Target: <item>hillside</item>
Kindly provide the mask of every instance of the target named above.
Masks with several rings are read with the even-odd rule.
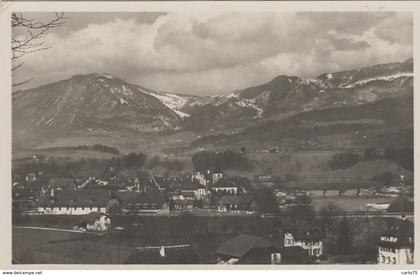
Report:
[[[364,180],[369,180],[375,177],[377,177],[387,172],[398,175],[405,175],[406,178],[411,177],[412,179],[413,173],[404,169],[396,163],[386,160],[380,159],[382,160],[377,160],[367,161],[363,161],[358,163],[347,169],[342,170],[332,171],[328,173],[328,177],[333,178],[359,179]]]
[[[324,74],[314,79],[304,79],[293,76],[279,76],[267,83],[257,86],[235,91],[221,97],[215,97],[213,101],[196,110],[189,122],[188,126],[196,130],[201,130],[210,127],[223,128],[227,126],[242,127],[248,127],[250,119],[253,123],[270,119],[278,120],[291,115],[312,110],[317,110],[338,107],[355,106],[377,101],[385,98],[412,95],[413,91],[413,61],[410,59],[404,62],[377,65],[371,67],[333,73]]]
[[[232,144],[247,146],[251,149],[263,150],[273,146],[282,151],[297,150],[317,150],[350,148],[357,147],[362,148],[370,146],[384,146],[389,145],[410,147],[413,143],[413,98],[409,96],[383,99],[375,102],[357,106],[345,107],[338,107],[300,113],[280,120],[269,120],[257,126],[251,127],[232,135],[228,134],[210,135],[193,141],[194,146],[206,147],[207,145],[223,147]]]
[[[18,148],[29,148],[64,147],[98,143],[111,146],[121,150],[141,150],[154,153],[175,151],[182,152],[193,151],[201,147],[225,147],[246,145],[256,150],[265,150],[271,147],[296,150],[305,149],[327,149],[370,146],[368,144],[412,144],[412,132],[413,60],[405,61],[340,72],[323,74],[314,79],[304,79],[294,76],[281,75],[262,85],[231,92],[223,96],[207,97],[192,96],[151,90],[141,86],[128,83],[116,77],[106,74],[77,75],[71,78],[32,89],[17,92],[12,95],[13,119],[13,147]]]
[[[159,100],[145,92],[142,88],[125,82],[117,78],[104,74],[77,75],[69,79],[46,85],[34,89],[17,92],[13,94],[13,120],[14,128],[19,129],[36,130],[61,129],[116,128],[129,129],[147,132],[178,128],[181,120],[178,115]]]

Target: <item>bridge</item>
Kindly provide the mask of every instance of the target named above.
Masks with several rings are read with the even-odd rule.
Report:
[[[414,222],[414,213],[412,212],[333,212],[325,214],[324,214],[320,212],[315,212],[314,215],[317,216],[327,215],[331,217],[342,217],[365,218],[400,218],[403,216],[409,220]],[[289,215],[285,214],[262,214],[261,217],[266,218],[285,217]]]

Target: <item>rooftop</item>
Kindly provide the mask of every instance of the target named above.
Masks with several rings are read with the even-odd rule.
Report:
[[[296,240],[303,241],[318,241],[322,239],[322,235],[320,229],[318,228],[298,228],[294,230],[285,229],[284,234],[289,233],[291,233],[292,234],[294,239]]]
[[[380,246],[391,246],[395,247],[402,246],[411,245],[413,240],[414,232],[414,224],[410,221],[406,219],[399,219],[392,221],[389,225],[388,229],[381,235],[380,242]],[[385,236],[385,240],[383,239]]]
[[[153,205],[156,207],[161,208],[161,207],[165,202],[166,201],[165,196],[162,192],[157,191],[153,192],[139,193],[141,192],[132,192],[128,191],[126,192],[116,192],[112,193],[122,202],[120,203],[124,206],[135,205],[141,206],[139,205]]]
[[[219,201],[219,204],[225,205],[228,204],[234,205],[245,204],[249,204],[254,200],[254,196],[250,194],[246,194],[242,195],[238,195],[240,196],[234,195],[226,195],[221,197]]]
[[[222,178],[220,179],[211,186],[213,187],[238,187],[237,181],[235,179],[231,178]]]
[[[102,216],[107,216],[107,215],[101,212],[91,212],[88,214],[83,216],[81,220],[77,223],[81,224],[84,223],[89,223],[93,222]]]
[[[55,191],[54,197],[49,196],[44,196],[40,198],[40,206],[67,206],[71,207],[78,206],[98,206],[105,207],[108,203],[111,195],[109,190],[101,189],[87,189],[83,190],[63,190]]]
[[[260,237],[252,235],[244,234],[240,235],[227,241],[220,246],[215,252],[216,254],[221,255],[239,258],[243,256],[253,249],[264,248],[274,248],[276,247],[274,243],[267,241]]]

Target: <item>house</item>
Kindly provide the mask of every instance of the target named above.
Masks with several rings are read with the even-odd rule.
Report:
[[[111,220],[109,216],[101,212],[91,212],[88,214],[83,216],[81,220],[77,223],[76,228],[88,231],[104,231],[109,229],[110,228]]]
[[[223,178],[223,174],[220,172],[215,172],[217,173],[212,173],[212,182],[213,184],[217,182],[218,181]]]
[[[234,212],[237,210],[239,203],[239,198],[236,196],[222,196],[219,200],[218,205],[217,207],[219,212]]]
[[[181,195],[184,200],[195,200],[196,198],[194,190],[181,190]]]
[[[194,208],[194,200],[188,199],[189,200],[181,199],[174,199],[176,200],[172,200],[171,204],[173,209],[180,210],[190,210]]]
[[[186,199],[191,198],[189,199],[201,200],[205,199],[207,197],[207,193],[205,187],[199,184],[192,184],[190,185],[185,185],[181,186],[181,193]],[[191,193],[192,191],[192,195]]]
[[[198,184],[188,184],[190,185],[183,184],[180,188],[180,190],[173,191],[168,193],[168,197],[171,202],[171,208],[174,209],[184,210],[187,209],[193,209],[194,206],[203,205],[203,202],[207,197],[206,189],[202,186]]]
[[[56,191],[52,189],[50,195],[45,195],[41,197],[37,209],[38,213],[49,215],[86,215],[93,211],[106,213],[110,205],[114,199],[111,196],[111,191],[103,189],[70,190],[62,190]]]
[[[212,185],[212,188],[211,188],[214,193],[218,193],[226,195],[236,195],[238,192],[238,185],[235,181],[235,179],[227,178],[222,178]]]
[[[125,191],[126,192],[114,192],[114,195],[120,204],[120,209],[122,213],[130,215],[143,214],[169,214],[169,204],[166,199],[164,194],[158,191],[142,193]]]
[[[26,210],[32,209],[35,205],[36,207],[39,192],[38,190],[38,186],[36,185],[28,185],[25,183],[17,183],[17,182],[13,184],[12,189],[12,198],[14,203],[19,206],[20,209],[28,209]]]
[[[201,264],[202,261],[199,255],[194,251],[190,245],[174,245],[172,246],[167,246],[145,247],[139,247],[125,260],[124,264]]]
[[[243,195],[223,196],[219,199],[217,207],[219,212],[252,212],[257,210],[257,203],[254,196],[250,194],[245,194]]]
[[[257,236],[245,234],[242,234],[229,240],[221,245],[215,252],[215,254],[218,258],[218,263],[221,264],[308,264],[312,262],[307,251],[298,246],[286,247],[274,243]]]
[[[209,183],[209,181],[206,176],[206,175],[199,172],[195,172],[192,176],[191,179],[191,181],[198,181],[199,184],[205,186]]]
[[[207,198],[207,192],[205,188],[201,186],[198,186],[194,189],[195,199],[199,200],[203,200]]]
[[[36,182],[37,180],[37,175],[34,173],[30,173],[26,175],[25,179],[26,183],[30,184]]]
[[[402,218],[391,223],[387,231],[384,232],[380,237],[380,241],[378,247],[377,263],[383,265],[388,265],[390,264],[395,265],[414,264],[414,227],[413,223],[403,217]]]
[[[238,196],[239,199],[238,204],[238,209],[239,211],[252,212],[256,211],[259,207],[255,197],[253,194],[243,194]]]
[[[171,191],[173,192],[168,192],[167,195],[168,199],[172,201],[173,200],[180,200],[184,199],[181,193],[181,191]]]
[[[289,230],[285,230],[284,235],[284,247],[292,247],[296,246],[301,247],[308,252],[310,256],[318,258],[324,253],[324,244],[322,240],[321,235],[318,229],[315,229],[309,230],[299,231],[294,234]]]
[[[260,237],[246,234],[242,234],[227,241],[217,248],[215,254],[218,258],[219,264],[278,264],[281,260],[281,256],[278,249],[275,244]]]

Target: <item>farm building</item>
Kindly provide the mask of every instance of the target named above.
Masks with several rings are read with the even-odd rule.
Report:
[[[77,223],[76,227],[80,229],[83,229],[89,231],[104,231],[109,229],[110,228],[111,220],[109,216],[101,212],[90,212],[90,213],[86,215]]]

